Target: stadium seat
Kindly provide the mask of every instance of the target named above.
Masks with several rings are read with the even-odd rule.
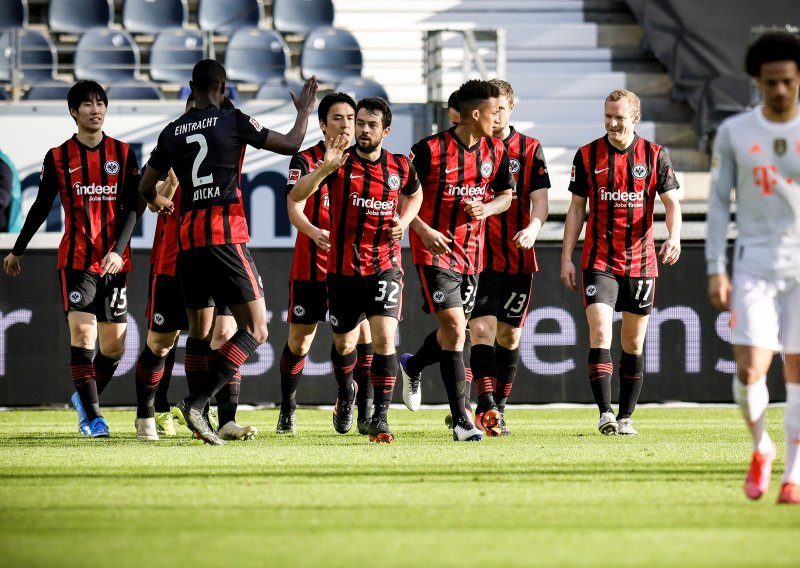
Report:
[[[229,99],[234,103],[237,103],[239,99],[238,92],[237,88],[231,83],[226,83],[225,96]],[[178,95],[178,100],[186,100],[191,92],[190,88],[188,85],[181,88]]]
[[[146,81],[126,81],[111,84],[107,90],[108,98],[114,100],[148,100],[163,101],[164,97],[158,87],[151,83]]]
[[[242,27],[258,26],[262,17],[262,9],[259,0],[199,0],[198,13],[198,22],[201,30],[222,33],[230,33],[237,28]]]
[[[290,100],[289,91],[294,92],[298,96],[303,86],[301,82],[293,80],[289,80],[279,77],[273,77],[262,84],[256,94],[254,99],[262,99],[279,100],[283,101]]]
[[[125,0],[122,13],[122,23],[126,30],[132,33],[142,33],[153,34],[166,29],[186,27],[188,19],[188,8],[186,0]]]
[[[0,88],[0,100],[4,101],[9,99],[9,95],[4,88]]]
[[[343,92],[349,95],[357,101],[363,98],[374,97],[380,97],[388,102],[388,95],[383,86],[374,80],[358,77],[348,77],[338,84],[335,89],[336,91]]]
[[[82,33],[93,28],[108,28],[113,24],[114,16],[113,0],[50,0],[49,4],[48,23],[51,32],[62,33]]]
[[[190,80],[193,66],[199,61],[205,58],[202,35],[198,31],[180,30],[164,31],[158,35],[151,47],[150,58],[150,78],[155,81],[177,83],[187,85]]]
[[[28,7],[27,0],[0,0],[0,30],[14,29],[27,27],[28,23]]]
[[[274,31],[255,28],[240,28],[234,32],[230,39],[225,52],[225,66],[229,80],[260,83],[274,77],[283,77],[289,64],[289,49],[281,35]]]
[[[25,83],[52,80],[56,69],[57,57],[55,46],[48,36],[37,30],[28,29],[18,31],[21,55],[21,82]],[[15,59],[14,34],[9,31],[0,35],[0,81],[11,81]]]
[[[106,83],[134,79],[139,70],[139,48],[127,32],[107,30],[95,30],[83,34],[76,47],[74,65],[76,79],[89,79]]]
[[[348,77],[355,76],[360,76],[363,65],[363,59],[359,44],[354,36],[349,31],[328,27],[314,29],[307,37],[302,49],[301,60],[302,75],[307,78],[315,74],[320,82],[337,83]]]
[[[283,33],[293,33],[305,35],[317,27],[333,25],[334,17],[334,8],[332,0],[273,0],[272,7],[273,27]]]
[[[65,102],[69,91],[72,86],[72,84],[61,81],[47,81],[34,84],[23,97],[26,100],[54,100]]]

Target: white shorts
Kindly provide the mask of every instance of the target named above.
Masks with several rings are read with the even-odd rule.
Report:
[[[765,348],[778,352],[793,354],[800,354],[800,279],[778,279],[770,281],[748,274],[734,272],[731,302],[731,340],[733,344]]]

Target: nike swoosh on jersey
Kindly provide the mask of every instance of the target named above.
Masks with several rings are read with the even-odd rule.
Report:
[[[458,170],[459,169],[457,166],[456,168],[446,169],[445,168],[445,173],[448,174]]]
[[[608,170],[609,169],[608,167],[603,169],[598,170],[596,169],[594,170],[594,174],[598,174]]]
[[[365,176],[361,175],[351,175],[350,178],[351,179],[363,178]]]
[[[69,173],[73,173],[78,170],[82,168],[82,166],[78,166],[78,167],[70,169],[69,168]]]

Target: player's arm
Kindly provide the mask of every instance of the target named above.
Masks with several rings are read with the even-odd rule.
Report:
[[[158,194],[170,200],[171,200],[175,193],[179,184],[177,177],[172,168],[167,172],[167,176],[163,181],[159,181],[156,185],[156,190]],[[156,212],[152,206],[148,204],[147,206],[151,211]]]
[[[423,196],[418,178],[413,166],[411,164],[408,181],[401,191],[398,202],[398,213],[393,218],[389,233],[392,240],[398,241],[402,239],[407,229],[417,216],[422,204]]]
[[[322,164],[313,171],[301,177],[295,184],[289,194],[290,199],[297,202],[303,202],[311,195],[318,190],[323,181],[339,169],[346,161],[349,154],[345,153],[349,140],[348,135],[341,134],[335,138],[329,139],[326,144],[326,149]]]
[[[312,76],[304,84],[298,97],[292,92],[289,92],[297,112],[295,123],[289,133],[283,134],[270,130],[261,148],[281,154],[288,155],[295,154],[300,148],[306,133],[309,116],[313,113],[318,85],[316,77]]]
[[[705,247],[705,254],[707,265],[708,285],[707,292],[710,303],[718,310],[728,310],[730,306],[730,298],[732,286],[727,270],[727,236],[730,219],[731,193],[738,183],[737,176],[736,158],[732,147],[728,128],[724,123],[719,129],[714,142],[711,167],[711,185],[706,218],[707,224],[707,231]]]
[[[453,239],[450,239],[442,233],[432,228],[417,215],[410,223],[409,226],[419,237],[426,249],[432,254],[437,255],[451,252],[448,244]],[[410,153],[409,158],[421,182],[427,178],[431,161],[431,155],[429,146],[422,140],[413,146]]]
[[[546,187],[537,190],[531,193],[531,202],[530,206],[531,212],[531,216],[529,224],[515,235],[512,240],[519,249],[529,249],[533,247],[540,231],[547,218],[549,212],[548,197],[548,188]]]
[[[480,220],[504,212],[509,208],[512,201],[512,190],[516,185],[516,181],[510,171],[508,155],[504,148],[501,160],[497,170],[497,174],[490,185],[495,197],[490,202],[486,203],[479,201],[469,201],[465,206],[465,211],[473,220]]]
[[[133,233],[134,229],[143,209],[139,207],[140,198],[138,188],[140,177],[135,153],[130,148],[126,160],[126,167],[123,190],[121,196],[125,201],[119,209],[121,217],[116,221],[117,231],[115,244],[105,256],[101,264],[101,276],[108,274],[116,274],[122,269],[123,263],[122,257]]]
[[[573,253],[578,241],[585,220],[588,191],[588,177],[580,149],[576,154],[573,163],[569,189],[572,194],[571,202],[565,219],[564,234],[562,248],[560,278],[565,287],[577,292],[576,269],[572,260]]]
[[[160,135],[156,147],[153,151],[147,165],[141,177],[138,189],[138,192],[152,210],[160,214],[168,213],[172,213],[174,209],[173,204],[171,200],[159,194],[156,188],[156,184],[162,179],[164,172],[170,170],[170,160],[166,148],[166,134],[167,128]]]
[[[42,173],[37,196],[25,219],[23,226],[10,253],[4,258],[4,267],[6,274],[14,277],[21,273],[20,260],[33,236],[42,224],[46,221],[58,192],[58,183],[55,170],[55,163],[51,150],[46,155],[43,165]]]
[[[306,201],[297,202],[292,199],[287,199],[287,212],[291,223],[300,232],[312,239],[321,250],[326,251],[330,248],[329,231],[316,226],[309,220],[304,211]]]
[[[661,246],[659,253],[664,264],[671,265],[677,262],[681,252],[680,236],[681,232],[682,218],[680,204],[676,194],[680,186],[674,174],[672,164],[665,148],[661,148],[657,157],[657,191],[665,207],[666,215],[665,219],[669,237]]]

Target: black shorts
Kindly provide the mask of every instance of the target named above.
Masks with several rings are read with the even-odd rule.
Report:
[[[254,262],[245,244],[227,244],[223,245],[211,245],[179,252],[177,270],[185,306],[189,309],[202,309],[216,304],[230,306],[250,302],[263,297],[263,285]]]
[[[294,324],[313,325],[320,321],[325,321],[328,309],[326,281],[321,281],[290,280],[288,322]]]
[[[650,315],[655,295],[656,281],[655,277],[626,277],[598,270],[586,269],[583,273],[583,285],[584,306],[597,303],[607,304],[612,307],[618,312],[627,312],[639,315]]]
[[[364,276],[343,276],[329,273],[326,280],[328,293],[329,317],[334,333],[340,334],[352,331],[366,317],[377,315],[401,319],[403,276],[402,268],[392,268],[372,275]]]
[[[69,269],[60,269],[59,274],[63,304],[65,313],[75,311],[94,314],[99,323],[127,323],[127,273],[120,273],[100,277],[99,273]]]
[[[470,315],[475,305],[478,283],[478,274],[463,274],[453,271],[425,265],[416,265],[420,277],[423,299],[423,311],[430,314],[449,308],[463,307],[466,317]]]
[[[511,274],[498,272],[490,270],[484,270],[480,276],[475,306],[471,314],[470,319],[488,316],[496,317],[498,321],[515,328],[521,328],[527,316],[532,288],[533,274]]]
[[[167,333],[188,329],[189,324],[178,277],[164,274],[156,274],[151,271],[150,285],[148,291],[148,300],[146,310],[149,330],[158,333]]]

